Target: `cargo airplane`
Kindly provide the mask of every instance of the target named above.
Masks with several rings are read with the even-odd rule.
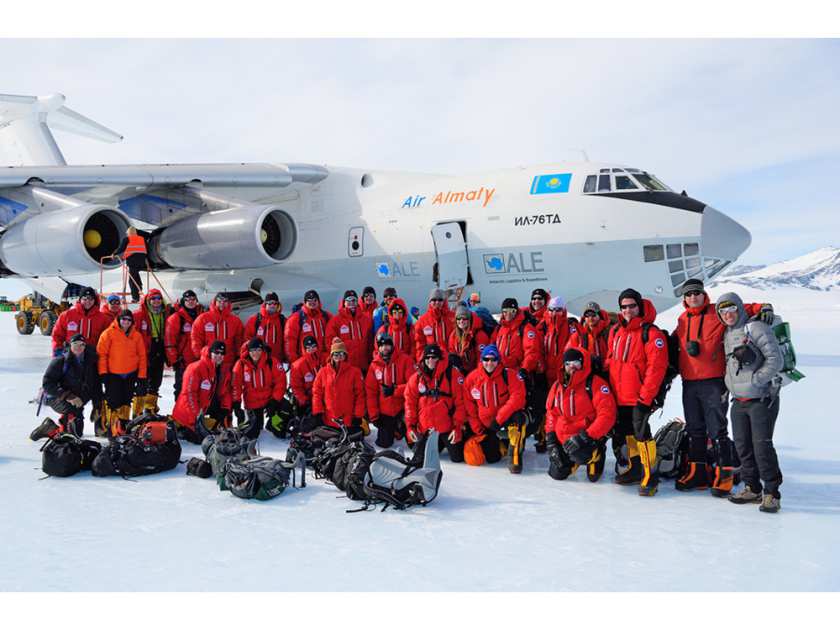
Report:
[[[439,285],[455,298],[478,290],[484,305],[495,311],[506,296],[525,304],[535,286],[564,297],[574,314],[591,299],[614,311],[619,292],[632,285],[662,310],[677,302],[680,284],[688,277],[713,278],[749,247],[750,233],[721,212],[683,193],[676,193],[644,169],[594,162],[563,162],[459,176],[419,174],[295,163],[112,165],[67,165],[50,128],[109,142],[121,141],[122,136],[66,107],[62,94],[44,97],[0,95],[0,150],[8,166],[0,169],[0,274],[19,278],[57,302],[70,284],[99,286],[101,266],[104,293],[122,290],[122,276],[112,255],[130,224],[148,232],[149,262],[164,289],[173,297],[192,287],[205,303],[216,292],[227,292],[243,311],[258,305],[265,292],[276,291],[287,308],[312,287],[318,290],[326,308],[334,309],[345,288],[394,286],[409,304],[425,309],[429,288]]]

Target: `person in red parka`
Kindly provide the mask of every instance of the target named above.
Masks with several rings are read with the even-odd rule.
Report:
[[[266,413],[270,419],[285,395],[287,384],[286,374],[280,361],[272,356],[267,350],[264,342],[259,337],[253,337],[248,342],[233,368],[232,387],[233,412],[237,420],[237,426],[251,439],[258,438],[264,423]]]
[[[548,473],[553,479],[562,480],[574,473],[579,465],[587,466],[587,478],[592,482],[598,481],[604,471],[606,435],[615,424],[617,409],[616,403],[608,384],[604,379],[592,372],[590,354],[586,349],[570,348],[563,353],[563,372],[550,389],[546,405],[546,428],[549,451],[549,466]]]
[[[576,325],[570,321],[564,300],[557,295],[551,300],[538,329],[541,334],[542,347],[545,366],[546,381],[549,387],[563,374],[563,354],[571,338],[577,331]],[[545,400],[542,407],[545,408]]]
[[[119,295],[115,294],[110,294],[105,303],[103,303],[100,310],[105,314],[111,318],[111,321],[115,320],[118,316],[123,308]]]
[[[365,412],[365,393],[361,371],[349,363],[347,349],[342,339],[336,338],[331,342],[329,362],[319,370],[313,384],[312,395],[312,415],[315,426],[322,425],[336,427],[343,425],[354,431],[362,431],[362,422]]]
[[[178,426],[179,437],[193,443],[200,444],[204,437],[210,433],[219,430],[228,422],[232,401],[230,372],[222,368],[227,346],[220,340],[215,340],[210,345],[203,348],[199,359],[188,365],[185,371],[183,386],[171,416]]]
[[[516,474],[521,473],[524,449],[526,418],[524,411],[526,400],[526,391],[522,374],[518,370],[506,368],[500,365],[500,353],[494,345],[490,344],[481,351],[481,365],[475,369],[466,377],[464,385],[464,402],[466,415],[473,436],[468,439],[478,441],[487,462],[492,463],[501,458],[497,433],[500,429],[507,429],[508,451],[511,456],[509,467],[510,472]]]
[[[677,490],[706,490],[711,485],[711,493],[718,497],[728,496],[733,486],[734,476],[734,446],[728,435],[726,412],[728,399],[724,378],[726,360],[723,342],[725,327],[718,317],[701,280],[689,279],[681,287],[684,311],[680,314],[676,328],[672,334],[672,341],[678,348],[678,366],[683,385],[682,398],[688,438],[688,470],[674,483]],[[773,310],[771,304],[744,304],[748,317],[759,315],[765,323],[773,323]],[[712,441],[716,464],[713,479],[709,479],[706,469],[707,453],[707,439]]]
[[[295,415],[300,419],[311,414],[311,406],[313,386],[317,375],[323,364],[318,344],[314,336],[308,335],[303,340],[304,354],[291,365],[289,377],[292,391],[296,406]]]
[[[282,305],[276,292],[271,292],[266,295],[258,313],[251,316],[247,321],[244,328],[244,339],[249,340],[256,337],[263,341],[272,358],[284,363],[286,360],[284,348],[284,333],[286,319],[282,312]]]
[[[522,369],[531,374],[537,371],[543,362],[542,351],[540,345],[539,335],[535,327],[518,308],[518,304],[515,298],[506,298],[502,304],[500,325],[493,333],[492,342],[499,350],[504,367],[515,369]]]
[[[541,323],[548,310],[548,305],[551,298],[550,294],[542,288],[535,288],[532,292],[529,304],[521,310],[528,312],[527,313],[532,317],[530,318],[538,323]]]
[[[85,287],[81,292],[78,302],[72,307],[60,314],[52,332],[52,351],[54,357],[62,356],[66,345],[72,337],[82,333],[88,346],[96,348],[101,334],[110,326],[114,319],[100,310],[99,299],[95,290],[90,287]]]
[[[610,330],[610,323],[609,314],[596,302],[590,302],[585,305],[581,322],[575,326],[575,331],[571,335],[565,348],[580,348],[589,351],[593,372],[603,372],[608,351],[608,338]]]
[[[159,411],[158,406],[159,391],[162,383],[164,367],[166,363],[165,342],[165,329],[166,321],[173,311],[165,302],[159,289],[151,289],[143,299],[140,309],[134,312],[135,326],[142,337],[146,348],[148,368],[147,386],[145,396],[135,396],[133,413],[135,417],[145,410]]]
[[[655,472],[656,444],[652,438],[649,422],[653,402],[663,382],[669,361],[668,356],[667,339],[664,333],[653,325],[656,315],[656,310],[651,301],[642,298],[638,291],[626,288],[619,296],[620,322],[612,327],[608,339],[607,369],[611,386],[618,405],[617,419],[613,440],[613,448],[619,461],[622,443],[626,444],[629,467],[615,478],[616,483],[627,485],[640,483],[639,495],[652,497],[657,491],[658,478]]]
[[[303,339],[307,336],[313,336],[318,344],[319,349],[322,354],[326,354],[328,340],[326,336],[326,328],[332,316],[328,311],[322,309],[319,293],[311,289],[305,292],[303,304],[299,310],[291,314],[285,323],[284,340],[285,350],[287,362],[291,364],[303,354]]]
[[[422,360],[422,353],[427,345],[436,345],[442,350],[444,360],[447,354],[446,349],[450,335],[454,327],[454,315],[446,303],[444,292],[440,289],[432,289],[430,293],[428,310],[417,320],[413,327],[415,338],[415,358],[418,363]]]
[[[465,420],[463,397],[464,376],[460,371],[443,360],[443,351],[435,344],[428,344],[423,350],[417,371],[410,378],[405,389],[405,420],[408,438],[413,444],[415,458],[423,453],[430,433],[433,429],[439,433],[439,450],[446,449],[452,462],[463,462],[463,431]]]
[[[327,338],[340,338],[344,343],[347,350],[349,363],[359,368],[363,375],[366,373],[372,351],[372,341],[371,337],[372,321],[358,306],[358,298],[355,290],[350,289],[344,292],[342,305],[337,314],[331,318],[327,325],[326,332]]]
[[[237,358],[237,353],[243,341],[244,328],[239,317],[234,314],[229,299],[222,293],[217,293],[208,310],[197,317],[191,331],[191,345],[194,355],[200,355],[203,348],[208,346],[215,340],[223,341],[227,350],[224,356],[223,366],[230,372]]]
[[[189,289],[184,291],[177,307],[166,321],[164,340],[167,364],[173,367],[174,375],[174,394],[176,401],[181,391],[184,373],[186,366],[199,359],[199,355],[193,352],[191,342],[192,329],[198,316],[204,311],[203,307],[198,301],[196,293]]]
[[[458,357],[461,370],[467,375],[480,365],[481,352],[490,342],[488,335],[484,332],[481,319],[463,305],[459,305],[455,311],[455,327],[449,337],[448,344],[449,355]]]
[[[367,417],[377,428],[376,445],[385,448],[391,447],[395,439],[402,439],[405,433],[404,412],[405,386],[415,370],[413,358],[395,349],[394,340],[386,334],[382,334],[377,337],[377,350],[365,379]]]
[[[359,307],[365,314],[369,316],[372,323],[373,319],[374,313],[378,306],[377,297],[375,289],[370,286],[366,286],[363,290],[361,300]]]
[[[407,355],[414,362],[416,357],[415,346],[415,339],[413,331],[413,326],[408,320],[408,310],[406,304],[402,299],[395,297],[391,301],[387,308],[387,317],[376,333],[377,337],[381,335],[385,334],[392,338],[394,342],[395,350]]]

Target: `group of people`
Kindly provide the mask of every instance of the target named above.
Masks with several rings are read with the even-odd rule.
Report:
[[[174,369],[176,402],[171,414],[182,438],[198,443],[209,433],[234,423],[254,439],[264,428],[283,438],[291,421],[301,432],[323,425],[367,433],[376,426],[376,445],[387,448],[400,439],[421,450],[433,430],[452,462],[491,463],[507,458],[510,472],[521,473],[526,441],[532,434],[537,452],[548,452],[548,474],[557,481],[571,477],[582,466],[591,482],[603,476],[608,439],[616,458],[616,483],[639,486],[641,496],[654,496],[658,486],[656,443],[651,434],[650,415],[659,404],[670,366],[682,376],[689,465],[675,483],[678,490],[705,490],[736,503],[759,503],[761,511],[778,512],[782,477],[771,438],[779,408],[778,381],[783,359],[770,325],[774,314],[769,304],[745,304],[731,292],[712,302],[700,280],[690,279],[682,287],[684,311],[671,335],[655,326],[656,308],[634,288],[619,295],[617,319],[593,301],[585,305],[580,320],[570,317],[563,299],[538,288],[522,308],[513,297],[502,301],[499,323],[481,314],[477,294],[452,310],[440,288],[431,290],[425,312],[415,317],[393,287],[386,289],[381,304],[373,287],[345,291],[335,315],[323,308],[318,291],[309,290],[287,318],[276,293],[267,293],[258,312],[243,324],[222,292],[204,309],[191,289],[184,292],[176,305],[167,304],[159,290],[149,290],[137,311],[127,310],[116,295],[100,308],[95,290],[84,288],[76,305],[61,315],[53,333],[54,358],[42,380],[46,404],[60,414],[58,422],[47,419],[33,432],[33,439],[66,431],[82,434],[85,403],[90,401],[97,435],[122,435],[130,418],[148,410],[156,412],[164,366]],[[732,494],[737,451],[744,486]],[[727,406],[730,395],[734,445],[727,431]]]

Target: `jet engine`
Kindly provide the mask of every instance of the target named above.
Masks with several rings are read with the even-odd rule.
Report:
[[[119,246],[129,225],[128,219],[121,211],[95,204],[85,204],[43,212],[8,228],[0,239],[0,260],[4,266],[20,276],[67,275],[99,271],[101,263],[106,268],[113,268],[119,265],[119,260],[102,261],[103,257],[112,255]]]
[[[208,270],[257,268],[269,266],[288,257],[295,248],[297,236],[294,222],[288,214],[275,206],[239,206],[192,215],[180,220],[156,232],[149,241],[149,255],[155,265],[175,268]]]

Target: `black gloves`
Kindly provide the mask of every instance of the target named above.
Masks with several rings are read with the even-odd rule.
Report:
[[[775,315],[774,310],[772,305],[768,303],[761,304],[760,310],[757,317],[761,321],[767,325],[772,326],[774,319]]]
[[[568,456],[574,463],[582,465],[587,463],[592,456],[592,452],[596,442],[583,430],[565,441],[562,447]]]
[[[353,417],[351,421],[351,426],[355,428],[361,428],[362,426],[362,418],[357,417]]]
[[[236,401],[233,405],[233,412],[236,417],[237,421],[237,426],[240,426],[244,424],[244,419],[245,415],[242,409],[241,403]]]
[[[147,382],[145,378],[137,378],[134,389],[134,395],[139,396],[145,396],[147,392]]]
[[[382,384],[381,387],[382,393],[384,397],[388,397],[393,396],[393,395],[395,391],[395,385],[388,385]]]
[[[266,417],[270,420],[278,412],[280,401],[272,399],[268,401],[265,407],[265,411]]]
[[[550,448],[558,446],[558,440],[556,434],[552,431],[547,433],[546,438],[546,448]]]
[[[490,425],[488,425],[485,431],[487,433],[494,433],[498,432],[500,428],[497,422],[495,421],[491,421]]]

